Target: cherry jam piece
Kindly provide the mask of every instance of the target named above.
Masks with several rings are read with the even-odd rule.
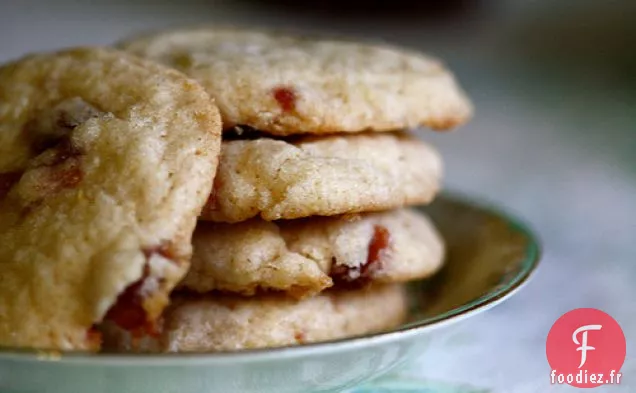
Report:
[[[277,102],[283,111],[284,112],[289,112],[294,111],[296,107],[297,95],[293,89],[288,87],[280,86],[282,87],[277,87],[272,90],[273,97]]]

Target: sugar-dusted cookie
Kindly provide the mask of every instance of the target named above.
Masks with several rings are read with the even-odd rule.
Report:
[[[364,285],[370,282],[392,283],[409,281],[428,277],[438,270],[442,264],[444,255],[444,243],[432,224],[423,213],[416,210],[402,209],[395,211],[336,217],[315,217],[296,220],[272,222],[256,219],[234,224],[199,223],[193,238],[194,254],[191,268],[179,287],[202,293],[214,290],[236,292],[251,296],[259,290],[285,291],[297,297],[311,295],[333,285],[348,287]]]
[[[153,59],[178,69],[200,81],[216,100],[221,112],[225,129],[238,125],[246,125],[277,136],[302,133],[319,134],[335,132],[380,131],[403,129],[423,125],[442,130],[461,125],[471,117],[473,107],[453,76],[439,60],[411,50],[384,45],[375,45],[316,38],[298,37],[280,32],[203,27],[160,32],[134,37],[117,44],[122,48],[138,55]]]
[[[379,133],[321,137],[306,137],[288,141],[260,138],[252,140],[236,140],[223,142],[221,158],[213,192],[200,219],[221,222],[238,222],[258,216],[266,220],[291,219],[318,215],[323,216],[382,210],[430,202],[440,189],[443,169],[441,157],[432,147],[420,140],[406,134]]]
[[[117,51],[101,49],[69,49],[62,52],[32,55],[0,67],[0,345],[68,350],[97,350],[100,342],[93,325],[106,317],[129,329],[139,329],[152,323],[168,302],[168,294],[188,270],[191,251],[191,236],[199,213],[210,192],[219,154],[221,126],[218,110],[198,83],[175,71]]]

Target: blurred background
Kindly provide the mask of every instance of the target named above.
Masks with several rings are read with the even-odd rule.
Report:
[[[623,327],[628,345],[623,384],[595,390],[615,392],[636,390],[636,311],[636,131],[636,1],[558,0],[529,0],[367,1],[362,4],[347,0],[298,1],[288,0],[120,0],[83,2],[71,0],[48,1],[44,0],[1,1],[0,6],[0,61],[6,61],[30,52],[75,45],[109,44],[132,33],[173,26],[208,23],[274,27],[347,36],[393,43],[424,50],[445,60],[476,104],[476,116],[470,124],[451,133],[438,134],[422,129],[419,134],[439,147],[446,160],[446,187],[493,201],[524,217],[539,233],[544,245],[544,260],[535,278],[518,296],[486,313],[470,319],[432,344],[431,352],[406,371],[428,380],[462,384],[493,392],[537,392],[570,390],[548,385],[549,369],[545,356],[545,339],[550,326],[563,313],[577,307],[598,307],[613,316]]]

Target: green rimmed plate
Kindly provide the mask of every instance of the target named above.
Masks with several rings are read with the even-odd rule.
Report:
[[[444,195],[429,206],[422,208],[434,221],[447,242],[448,250],[446,265],[433,279],[410,284],[412,307],[409,321],[400,328],[384,333],[322,343],[275,349],[245,351],[234,353],[212,354],[132,355],[91,355],[72,353],[56,355],[0,349],[0,391],[15,393],[49,392],[54,393],[104,393],[119,392],[142,393],[216,393],[248,392],[274,393],[320,391],[328,392],[339,391],[383,374],[394,367],[418,356],[426,356],[427,344],[439,331],[464,318],[486,310],[512,295],[528,280],[538,263],[540,252],[537,239],[527,227],[515,218],[501,211],[462,197]]]

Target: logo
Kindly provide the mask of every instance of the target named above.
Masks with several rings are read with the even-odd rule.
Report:
[[[560,317],[554,324],[548,334],[546,345],[546,356],[551,367],[550,384],[568,384],[575,387],[588,388],[621,383],[622,375],[620,371],[626,356],[626,343],[624,334],[618,322],[605,312],[591,308],[580,308],[568,312]]]

